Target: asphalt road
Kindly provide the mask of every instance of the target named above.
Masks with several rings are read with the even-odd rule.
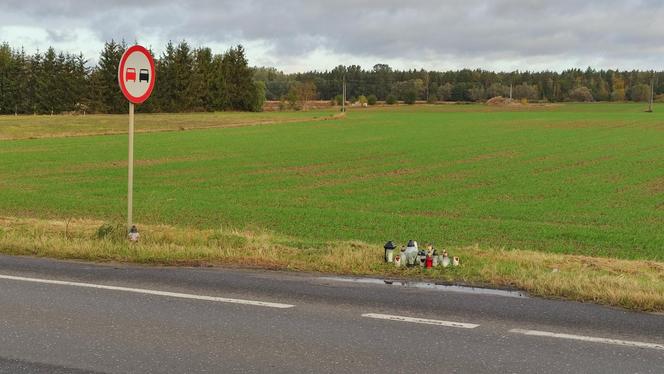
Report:
[[[225,269],[160,268],[118,265],[100,265],[29,258],[0,256],[0,373],[334,373],[664,373],[664,316],[633,312],[587,304],[520,297],[515,294],[496,295],[422,287],[356,282],[303,274]]]

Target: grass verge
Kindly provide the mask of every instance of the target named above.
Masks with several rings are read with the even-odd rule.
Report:
[[[242,230],[228,229],[204,230],[158,225],[141,227],[141,242],[132,245],[125,240],[123,224],[110,224],[100,221],[79,219],[65,220],[44,220],[8,217],[0,217],[0,253],[106,262],[113,261],[160,265],[214,266],[237,266],[278,270],[307,271],[359,276],[377,276],[522,289],[535,296],[592,302],[642,311],[664,312],[664,262],[624,260],[544,253],[531,251],[495,249],[475,247],[445,247],[450,253],[461,257],[462,265],[456,268],[437,268],[427,271],[420,269],[398,269],[382,262],[383,250],[377,246],[355,241],[311,243],[261,230]]]

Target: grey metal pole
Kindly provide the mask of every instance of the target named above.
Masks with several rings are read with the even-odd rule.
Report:
[[[651,77],[651,90],[649,104],[649,110],[647,111],[652,112],[653,110],[654,92],[654,75],[652,79]]]
[[[346,91],[345,75],[343,77],[342,95],[342,112],[345,112]]]
[[[428,104],[429,102],[429,94],[430,96],[429,87],[429,73],[427,70],[426,75],[426,100]]]
[[[128,230],[132,228],[133,222],[133,177],[134,141],[134,104],[130,102],[129,105],[129,118],[128,141],[128,210],[127,214],[128,226]]]

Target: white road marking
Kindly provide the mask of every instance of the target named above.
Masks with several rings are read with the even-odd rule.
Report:
[[[403,316],[389,315],[383,314],[367,313],[369,314],[362,314],[362,317],[395,321],[425,324],[435,325],[440,326],[461,328],[472,329],[477,327],[480,325],[475,324],[455,322],[428,319],[407,317]]]
[[[4,275],[0,275],[0,279],[37,283],[59,285],[108,290],[161,296],[177,298],[229,303],[276,308],[291,308],[295,305],[268,302],[249,300],[228,298],[189,294],[154,290],[123,287],[86,283],[52,280],[46,279],[32,278]]]
[[[629,341],[596,337],[577,335],[531,330],[513,329],[508,332],[532,336],[536,336],[556,338],[592,342],[632,347],[653,349],[660,350],[664,350],[664,345],[660,344],[649,343],[633,341]]]

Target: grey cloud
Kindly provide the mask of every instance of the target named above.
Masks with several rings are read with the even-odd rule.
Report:
[[[175,2],[109,0],[94,5],[89,1],[21,1],[9,0],[0,4],[0,24],[37,24],[48,30],[53,40],[68,36],[67,30],[73,26],[90,29],[102,40],[125,38],[128,42],[141,37],[161,41],[186,39],[196,43],[217,43],[228,44],[238,41],[265,41],[270,47],[270,53],[275,60],[304,56],[317,49],[323,48],[335,54],[380,60],[401,59],[417,64],[473,62],[491,68],[496,60],[512,60],[520,62],[550,60],[554,69],[566,64],[601,61],[612,66],[632,64],[634,68],[654,67],[664,50],[660,35],[664,34],[664,3],[656,0],[590,0],[582,2],[569,0],[550,1],[544,0],[460,0],[436,1],[432,0],[298,1],[293,0],[271,1],[183,0]]]

